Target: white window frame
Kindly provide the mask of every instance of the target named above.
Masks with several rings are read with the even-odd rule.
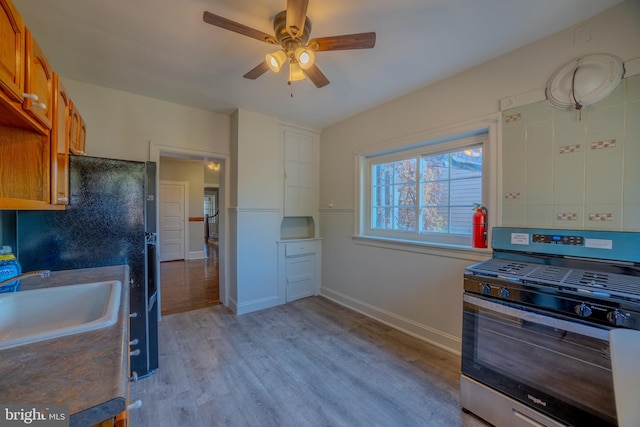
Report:
[[[489,213],[488,218],[489,230],[488,241],[490,247],[491,227],[498,225],[496,221],[500,216],[497,196],[500,190],[498,187],[501,124],[499,115],[493,115],[482,119],[454,126],[447,127],[395,140],[356,152],[356,186],[357,202],[354,241],[357,243],[391,247],[395,249],[403,245],[409,247],[413,250],[417,247],[436,247],[478,251],[487,251],[488,249],[471,249],[471,237],[467,235],[458,235],[446,233],[434,233],[404,232],[400,230],[371,230],[371,165],[382,161],[387,162],[412,156],[436,154],[440,152],[446,152],[482,141],[483,153],[483,202]]]

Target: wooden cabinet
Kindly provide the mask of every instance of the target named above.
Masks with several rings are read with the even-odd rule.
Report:
[[[10,0],[0,0],[0,209],[63,209],[68,202],[68,153],[73,142],[74,153],[83,154],[86,137],[86,126],[79,113],[75,109],[76,124],[75,133],[71,133],[72,102],[45,56]]]
[[[47,129],[52,129],[53,71],[46,57],[27,28],[25,33],[26,35],[26,56],[25,91],[23,105],[24,110],[30,114]]]
[[[70,118],[70,144],[69,149],[71,153],[78,155],[85,155],[86,131],[86,125],[75,105],[72,103]]]
[[[8,100],[15,102],[22,103],[22,94],[24,90],[25,36],[25,27],[21,17],[9,0],[0,0],[0,88]]]
[[[106,420],[101,423],[92,427],[129,427],[129,422],[128,411],[124,411],[117,416],[112,419]]]
[[[58,205],[67,205],[69,201],[69,158],[70,134],[71,110],[71,100],[58,75],[54,73],[54,78],[53,119],[51,137],[52,156],[51,161],[52,174],[51,191],[52,198],[51,203]]]
[[[314,156],[315,148],[313,135],[296,130],[284,129],[284,136],[285,187],[284,204],[284,217],[295,217],[314,216],[314,211],[315,185],[314,184]]]

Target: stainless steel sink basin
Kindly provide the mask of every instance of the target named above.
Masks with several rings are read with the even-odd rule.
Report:
[[[119,308],[122,284],[118,280],[79,284],[0,294],[0,349],[8,348],[98,329],[112,325],[116,322]]]

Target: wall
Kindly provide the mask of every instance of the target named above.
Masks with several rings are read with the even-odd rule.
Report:
[[[376,247],[358,244],[353,239],[356,208],[355,174],[356,164],[354,153],[373,146],[389,144],[412,135],[433,131],[498,113],[501,99],[544,87],[549,77],[558,68],[574,58],[591,53],[612,53],[627,61],[640,57],[640,1],[633,0],[602,13],[586,23],[591,34],[591,41],[574,46],[574,28],[570,28],[467,71],[362,113],[323,130],[321,139],[320,180],[320,229],[323,242],[322,293],[344,304],[455,352],[460,351],[462,279],[464,267],[475,262],[480,254],[472,252],[441,251],[435,250],[425,253],[400,245],[390,247]],[[423,58],[436,62],[439,58]]]
[[[560,110],[543,101],[504,111],[503,146],[503,224],[510,226],[603,229],[633,231],[640,231],[640,175],[638,166],[640,159],[640,75],[626,78],[608,97],[584,109],[579,117],[575,111]]]
[[[161,164],[159,181],[187,181],[189,185],[187,216],[199,218],[203,216],[204,180],[204,169],[203,162],[183,160],[165,157],[161,157]],[[189,240],[188,255],[188,259],[196,259],[205,257],[205,253],[203,248],[204,236],[204,221],[189,221],[188,226]]]
[[[144,161],[149,160],[149,142],[178,147],[225,154],[229,154],[230,126],[229,116],[189,107],[90,84],[71,79],[63,78],[63,82],[87,125],[86,154],[92,156]]]
[[[232,116],[231,161],[232,165],[231,188],[231,205],[229,213],[230,235],[230,285],[229,306],[239,314],[250,312],[284,303],[284,290],[279,287],[277,271],[277,241],[279,237],[283,194],[283,175],[282,146],[279,128],[279,119],[239,109]]]

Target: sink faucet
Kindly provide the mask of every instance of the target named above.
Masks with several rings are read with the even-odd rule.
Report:
[[[0,287],[1,287],[6,284],[29,277],[39,276],[43,278],[46,278],[50,276],[51,271],[49,270],[36,270],[38,271],[34,271],[21,274],[0,282]]]

